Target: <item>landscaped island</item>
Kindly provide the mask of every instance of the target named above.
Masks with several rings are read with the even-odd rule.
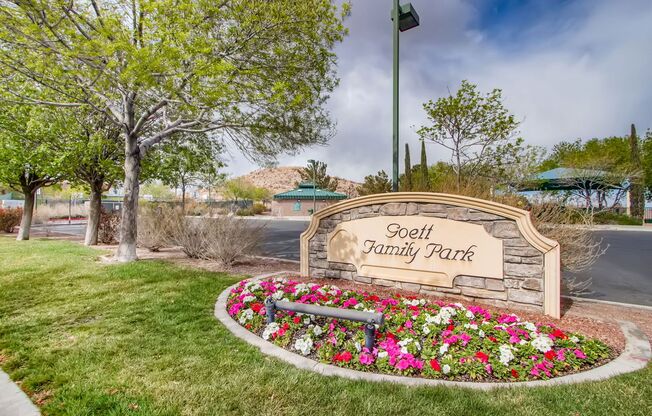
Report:
[[[230,293],[227,305],[228,313],[243,326],[268,341],[294,352],[323,362],[357,370],[391,374],[465,381],[520,381],[551,378],[601,365],[610,359],[613,351],[601,341],[587,338],[579,334],[566,332],[552,324],[522,321],[514,314],[492,314],[483,307],[427,300],[399,294],[383,297],[362,291],[340,289],[336,286],[302,282],[285,278],[258,281],[243,280]],[[365,349],[364,325],[356,322],[277,311],[274,323],[266,324],[264,302],[269,296],[273,299],[383,313],[386,321],[377,331],[375,349]]]

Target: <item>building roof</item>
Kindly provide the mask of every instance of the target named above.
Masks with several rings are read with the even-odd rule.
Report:
[[[296,188],[292,190],[274,195],[273,198],[283,200],[310,200],[314,199],[321,200],[339,200],[346,199],[347,195],[318,188],[314,188],[312,182],[303,182]]]

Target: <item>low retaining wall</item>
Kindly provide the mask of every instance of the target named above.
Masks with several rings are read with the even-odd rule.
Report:
[[[487,303],[501,307],[536,310],[556,318],[560,318],[560,268],[558,243],[539,234],[532,224],[527,211],[489,201],[455,195],[428,193],[394,193],[367,196],[341,202],[319,211],[313,216],[310,226],[301,236],[301,271],[303,275],[315,278],[336,278],[407,290],[429,295],[439,295]]]

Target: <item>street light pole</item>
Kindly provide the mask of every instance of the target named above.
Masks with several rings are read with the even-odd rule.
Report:
[[[392,192],[398,192],[399,170],[399,33],[410,29],[419,25],[419,17],[410,2],[403,5],[399,5],[399,0],[393,0],[393,8],[391,13],[393,24],[392,34],[393,40],[393,115],[392,119],[393,125],[393,137],[392,184]]]
[[[392,118],[393,128],[393,164],[392,189],[393,193],[398,191],[399,168],[399,19],[400,9],[399,0],[394,0],[393,11],[392,9],[393,32],[392,34],[393,38],[393,114]]]
[[[313,193],[313,212],[312,214],[314,215],[316,211],[316,164],[315,160],[309,160],[308,163],[312,165],[313,169],[312,170]]]

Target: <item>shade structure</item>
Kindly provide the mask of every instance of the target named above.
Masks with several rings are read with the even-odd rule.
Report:
[[[569,168],[557,168],[536,174],[522,184],[517,186],[517,190],[521,192],[530,191],[558,191],[584,189],[599,189],[603,190],[612,189],[626,189],[630,186],[628,181],[622,181],[614,175],[605,171],[591,169]]]

